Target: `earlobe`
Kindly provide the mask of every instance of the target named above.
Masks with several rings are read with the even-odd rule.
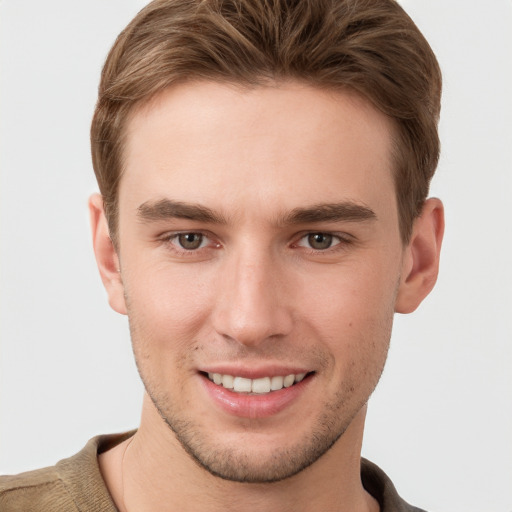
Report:
[[[127,314],[124,296],[124,288],[120,271],[120,263],[118,255],[110,237],[108,226],[104,211],[103,199],[100,194],[93,194],[89,200],[89,209],[94,251],[98,267],[102,281],[107,292],[110,306],[117,312],[123,314]]]
[[[444,230],[444,210],[441,200],[434,198],[430,198],[425,203],[420,216],[415,220],[410,241],[405,249],[401,280],[395,305],[395,311],[399,313],[409,313],[414,311],[433,288],[437,279],[439,267],[440,252]]]

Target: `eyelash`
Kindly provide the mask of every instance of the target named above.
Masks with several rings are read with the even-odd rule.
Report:
[[[291,244],[291,248],[299,247],[311,254],[317,255],[328,254],[342,250],[354,242],[351,236],[345,233],[336,233],[324,231],[310,231],[301,234],[297,241]],[[178,238],[183,235],[198,235],[202,237],[201,245],[206,241],[211,240],[211,235],[205,232],[197,231],[182,231],[180,232],[167,233],[159,237],[166,245],[171,246],[171,250],[180,256],[190,257],[198,254],[200,250],[216,249],[221,247],[220,243],[215,243],[210,247],[207,246],[194,249],[187,249],[179,246]],[[332,237],[333,241],[337,240],[337,243],[324,249],[317,249],[300,245],[300,242],[309,237],[319,235]]]
[[[211,236],[207,233],[199,231],[184,231],[178,232],[168,233],[159,238],[168,246],[170,246],[173,251],[180,256],[191,256],[196,255],[202,249],[215,249],[220,247],[222,245],[220,243],[216,243],[211,247],[199,247],[195,249],[187,249],[183,247],[180,247],[178,240],[180,236],[185,235],[198,235],[202,237],[201,246],[205,240],[210,240]]]
[[[331,254],[346,247],[347,244],[351,243],[351,241],[347,235],[343,235],[329,232],[317,231],[319,232],[309,232],[302,235],[299,239],[297,243],[292,244],[297,247],[301,247],[310,252],[314,254],[323,254],[321,253]],[[321,249],[311,247],[311,242],[310,237],[320,236],[330,238],[331,244],[327,248]],[[301,245],[301,242],[306,239],[309,246]]]

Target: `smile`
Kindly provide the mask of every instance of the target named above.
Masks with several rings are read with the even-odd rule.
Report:
[[[254,379],[247,378],[225,374],[213,373],[208,373],[209,380],[218,385],[237,393],[241,393],[264,394],[290,387],[302,381],[307,373],[292,374],[281,376],[265,377]]]

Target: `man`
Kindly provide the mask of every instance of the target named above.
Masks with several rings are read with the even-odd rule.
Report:
[[[394,312],[411,313],[431,290],[436,280],[444,221],[441,201],[426,198],[439,153],[437,130],[441,77],[432,49],[402,9],[393,0],[255,0],[207,1],[158,0],[145,7],[119,36],[104,67],[91,133],[93,162],[101,193],[90,199],[95,254],[112,309],[128,316],[136,361],[146,392],[138,432],[94,438],[81,453],[50,468],[0,480],[0,510],[118,510],[123,511],[270,510],[367,511],[416,510],[400,498],[384,472],[360,456],[367,401],[380,377],[387,354]]]

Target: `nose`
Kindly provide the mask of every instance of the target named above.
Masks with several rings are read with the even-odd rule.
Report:
[[[218,334],[246,346],[257,346],[270,339],[276,339],[290,333],[293,323],[292,316],[287,295],[288,286],[282,268],[268,252],[261,251],[258,255],[252,251],[247,252],[227,260],[219,278],[218,293],[214,310],[213,326]]]

